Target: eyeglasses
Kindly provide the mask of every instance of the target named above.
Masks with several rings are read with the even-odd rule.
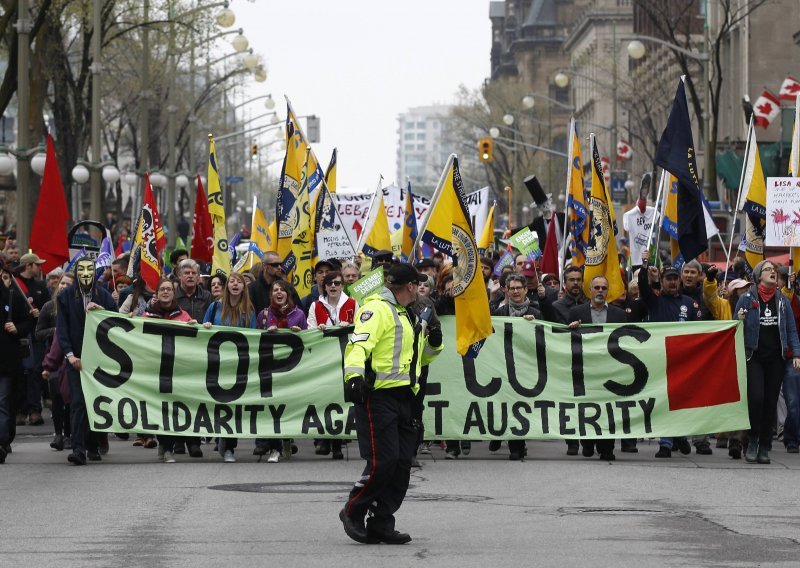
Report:
[[[342,281],[340,280],[335,280],[337,281],[332,281],[326,284],[328,286],[335,286],[337,287],[342,285]]]
[[[158,289],[158,292],[174,291],[174,289],[171,285],[170,287],[163,287]]]
[[[519,291],[526,290],[526,288],[524,287],[514,286],[516,287],[508,287],[507,289],[510,291]]]
[[[598,291],[604,291],[608,290],[608,287],[606,286],[592,286],[592,289]]]
[[[773,267],[764,267],[763,269],[762,267],[762,272],[775,272],[775,268]]]

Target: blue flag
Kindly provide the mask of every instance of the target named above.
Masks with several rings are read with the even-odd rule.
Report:
[[[681,254],[685,261],[692,260],[708,248],[708,238],[703,207],[703,197],[700,185],[695,157],[696,153],[693,140],[683,77],[679,83],[667,125],[659,142],[656,154],[656,164],[672,174],[678,180],[677,209],[677,226],[678,242]]]
[[[96,268],[101,268],[110,267],[115,257],[109,240],[107,237],[102,240],[99,252],[96,258],[95,262]]]

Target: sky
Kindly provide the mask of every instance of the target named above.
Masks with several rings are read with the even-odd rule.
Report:
[[[241,27],[255,52],[265,60],[268,76],[266,82],[248,81],[243,100],[271,92],[281,117],[286,117],[284,96],[288,96],[297,115],[314,114],[321,118],[321,142],[313,148],[321,163],[326,166],[334,147],[338,148],[337,187],[373,191],[381,173],[388,184],[396,177],[397,115],[410,107],[454,103],[459,84],[478,89],[490,72],[491,31],[488,0],[234,0],[230,6],[236,15],[235,27]],[[244,107],[248,117],[265,113],[262,100]],[[263,135],[262,145],[274,139],[271,133]],[[273,145],[269,159],[277,159],[277,145]]]

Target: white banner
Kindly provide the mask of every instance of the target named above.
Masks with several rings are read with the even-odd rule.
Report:
[[[800,177],[769,177],[767,181],[766,204],[766,246],[789,247],[800,246]]]
[[[349,231],[351,240],[357,242],[365,223],[372,194],[337,194],[335,196],[339,215],[345,228]],[[394,233],[402,227],[404,218],[405,189],[394,185],[382,188],[390,234]],[[474,235],[480,235],[488,217],[489,205],[489,188],[486,187],[465,196],[470,216],[474,226]],[[430,206],[430,198],[414,194],[413,199],[416,218],[418,225]]]

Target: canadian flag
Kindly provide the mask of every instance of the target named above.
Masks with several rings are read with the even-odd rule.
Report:
[[[780,112],[780,102],[776,96],[766,89],[758,98],[754,105],[755,124],[764,128],[768,128],[771,122]]]
[[[610,174],[611,169],[610,164],[610,160],[606,155],[601,157],[602,170],[605,186],[609,187],[611,177]]]
[[[779,94],[779,99],[784,100],[795,101],[797,95],[800,94],[800,83],[790,75],[787,75],[781,86]]]
[[[628,142],[624,139],[620,139],[617,144],[617,161],[623,161],[628,160],[632,158],[632,149]]]

